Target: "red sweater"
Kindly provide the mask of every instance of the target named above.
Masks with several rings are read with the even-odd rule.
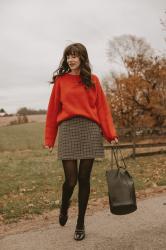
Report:
[[[67,73],[62,76],[58,76],[53,86],[48,106],[45,129],[45,146],[54,146],[58,130],[59,123],[72,117],[77,115],[81,115],[94,121],[101,127],[103,135],[108,142],[110,142],[116,137],[118,138],[113,122],[111,111],[108,104],[106,97],[103,91],[99,80],[96,75],[92,74],[92,79],[95,84],[95,88],[86,89],[84,84],[78,82],[81,80],[80,75],[72,75]]]

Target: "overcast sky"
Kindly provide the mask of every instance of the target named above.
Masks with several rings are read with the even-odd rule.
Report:
[[[125,34],[130,34],[145,38],[155,50],[164,50],[165,46],[163,33],[160,21],[166,8],[166,0],[114,0],[52,0],[0,0],[0,108],[4,108],[9,113],[14,113],[21,107],[25,106],[29,108],[46,109],[52,87],[48,83],[52,76],[53,71],[58,67],[64,48],[71,43],[76,42],[83,43],[87,48],[93,72],[98,75],[100,79],[106,74],[112,70],[106,54],[108,47],[108,41],[117,36]]]

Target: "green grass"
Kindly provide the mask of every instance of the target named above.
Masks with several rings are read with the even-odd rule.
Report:
[[[42,148],[44,129],[44,124],[42,123],[29,123],[25,124],[15,125],[12,126],[0,127],[0,151],[9,151],[33,149],[34,150]]]
[[[46,150],[42,149],[44,124],[36,123],[31,123],[0,128],[0,193],[0,213],[3,217],[4,223],[9,223],[17,221],[21,218],[24,217],[28,218],[31,214],[42,214],[43,212],[58,208],[61,198],[61,188],[64,178],[62,166],[62,162],[56,160],[56,153],[55,149],[51,154]],[[133,176],[135,183],[136,190],[138,190],[150,187],[155,183],[158,185],[166,185],[166,155],[154,155],[156,156],[140,157],[138,158],[139,166],[133,159],[126,160],[130,174]],[[90,199],[102,197],[107,195],[107,188],[105,174],[106,169],[108,169],[110,165],[110,161],[107,157],[101,161],[95,160],[91,177],[91,188]],[[73,202],[77,202],[78,185],[76,187],[73,194]]]

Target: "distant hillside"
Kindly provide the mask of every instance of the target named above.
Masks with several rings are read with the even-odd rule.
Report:
[[[17,114],[24,115],[34,115],[37,114],[35,115],[40,114],[46,114],[46,110],[42,109],[37,110],[33,109],[25,108],[27,107],[24,107],[20,108],[17,112]]]
[[[38,114],[40,115],[27,115],[29,123],[30,122],[38,122],[40,123],[45,122],[46,115],[42,114]],[[7,117],[1,117],[0,120],[0,126],[5,126],[7,125],[12,121],[17,119],[17,116],[15,115]]]

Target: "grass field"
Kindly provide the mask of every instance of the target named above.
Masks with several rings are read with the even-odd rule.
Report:
[[[5,223],[10,223],[18,220],[23,217],[28,219],[32,214],[42,214],[42,212],[54,209],[59,207],[61,196],[61,186],[64,179],[61,161],[57,161],[56,156],[56,147],[52,153],[50,153],[42,148],[44,123],[29,123],[27,124],[0,127],[0,222]],[[126,160],[129,171],[134,178],[136,190],[142,189],[156,185],[166,185],[166,155],[162,155],[156,155],[145,157],[140,157],[136,160],[140,163],[138,164],[132,159]],[[109,168],[110,163],[110,159],[107,157],[101,161],[99,160],[95,160],[92,172],[91,181],[91,190],[90,199],[95,198],[102,197],[107,195],[107,188],[105,176],[105,170]],[[73,202],[77,202],[77,193],[78,189],[77,185],[73,195]]]

